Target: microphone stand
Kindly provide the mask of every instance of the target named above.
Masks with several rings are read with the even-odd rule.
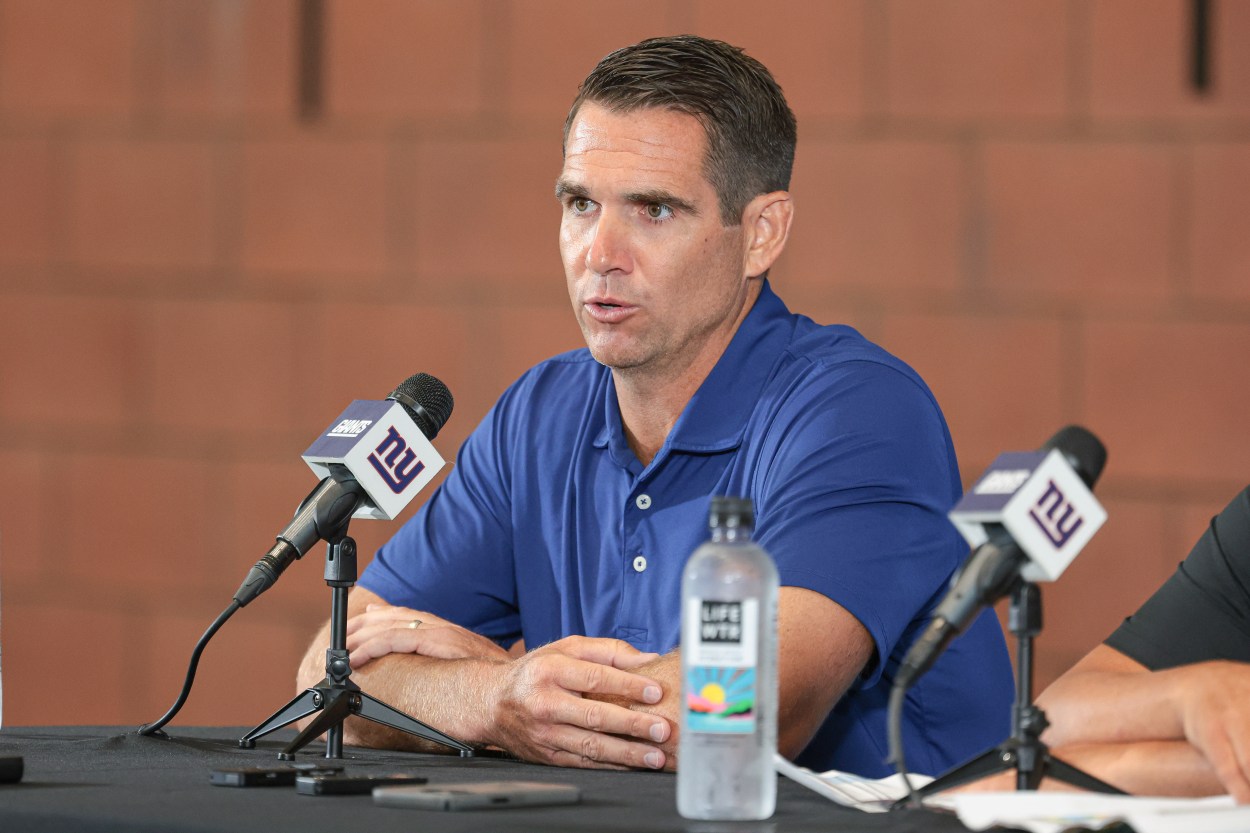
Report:
[[[1009,770],[1016,770],[1016,790],[1036,790],[1045,776],[1082,789],[1109,794],[1125,794],[1120,790],[1051,755],[1048,746],[1039,739],[1049,724],[1044,712],[1033,703],[1033,640],[1042,630],[1042,611],[1039,588],[1035,583],[1020,579],[1013,586],[1009,611],[1009,629],[1017,641],[1017,684],[1012,719],[1012,735],[1001,744],[954,768],[914,793],[921,799],[953,787]]]
[[[356,715],[459,751],[461,757],[472,757],[472,748],[362,691],[350,678],[352,672],[346,647],[347,595],[357,578],[357,553],[355,541],[346,534],[349,516],[327,541],[325,579],[332,591],[331,644],[326,653],[326,677],[314,687],[307,689],[239,740],[239,747],[253,749],[257,739],[311,714],[321,712],[277,755],[280,760],[294,760],[294,754],[323,733],[327,735],[325,759],[342,759],[343,722],[350,716]]]

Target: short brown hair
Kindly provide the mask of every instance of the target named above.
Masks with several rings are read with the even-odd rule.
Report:
[[[689,35],[654,38],[614,51],[601,60],[582,84],[564,125],[564,142],[581,105],[587,100],[619,113],[650,107],[666,108],[694,116],[703,126],[709,141],[703,171],[717,193],[723,225],[737,225],[747,203],[756,195],[789,188],[797,135],[796,121],[778,84],[766,68],[739,48],[720,41]]]

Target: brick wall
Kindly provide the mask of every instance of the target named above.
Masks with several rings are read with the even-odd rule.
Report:
[[[1250,3],[1215,2],[1212,91],[1197,96],[1187,83],[1189,4],[1183,0],[790,0],[767,11],[745,0],[533,0],[328,0],[323,113],[311,122],[298,118],[296,0],[0,0],[0,542],[6,723],[137,723],[157,717],[174,697],[191,647],[312,483],[297,454],[348,399],[378,397],[418,369],[445,379],[458,406],[439,444],[449,456],[505,385],[530,363],[580,342],[565,300],[555,242],[559,128],[578,81],[605,51],[649,35],[693,31],[738,42],[774,69],[801,120],[793,242],[773,276],[787,302],[820,321],[852,323],[918,367],[945,406],[967,480],[1003,449],[1032,449],[1067,421],[1082,421],[1106,440],[1111,458],[1099,490],[1112,519],[1059,584],[1046,590],[1048,627],[1038,646],[1043,684],[1098,640],[1168,574],[1213,513],[1249,478],[1250,279]],[[291,694],[292,669],[312,629],[329,611],[317,553],[231,622],[208,649],[182,722],[256,724]],[[362,521],[353,530],[369,552],[395,527]]]

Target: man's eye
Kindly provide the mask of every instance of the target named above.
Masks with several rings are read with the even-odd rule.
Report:
[[[582,197],[577,197],[572,199],[570,204],[575,212],[580,213],[584,213],[590,209],[593,203],[589,199]]]
[[[666,219],[671,216],[672,210],[668,205],[656,203],[650,203],[645,206],[645,211],[648,218],[654,220],[661,220]]]

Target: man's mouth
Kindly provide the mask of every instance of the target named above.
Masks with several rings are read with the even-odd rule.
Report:
[[[614,324],[622,322],[636,311],[636,307],[630,304],[615,299],[591,298],[584,301],[584,307],[591,318],[603,324]]]

